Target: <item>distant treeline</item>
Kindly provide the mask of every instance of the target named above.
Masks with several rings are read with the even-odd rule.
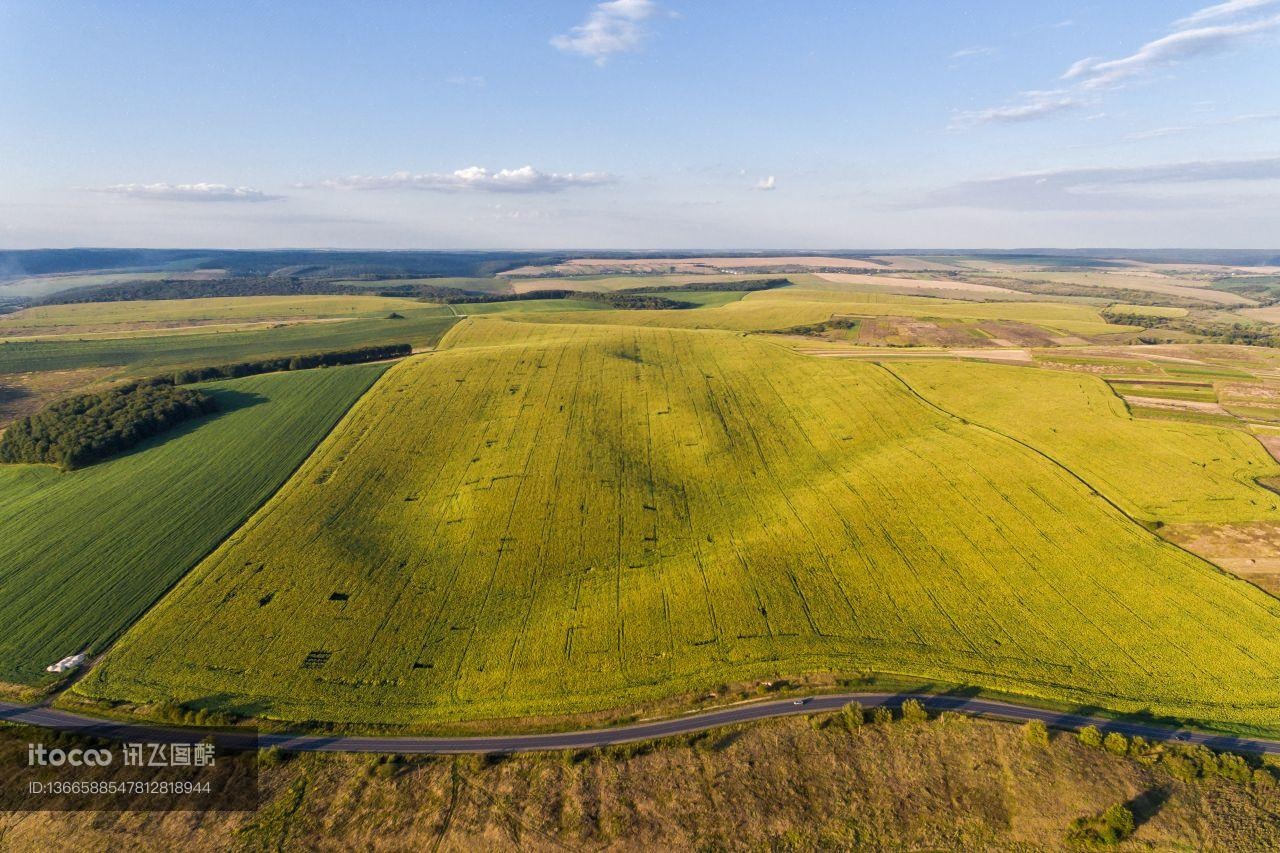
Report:
[[[614,291],[599,292],[568,289],[547,289],[515,294],[496,294],[425,284],[400,285],[382,289],[378,293],[383,296],[414,297],[426,301],[448,304],[484,304],[513,301],[570,299],[601,302],[613,308],[631,310],[671,310],[697,307],[696,303],[674,300],[658,294],[685,292],[753,292],[791,285],[788,278],[767,278],[735,281],[718,281],[677,285],[640,286]]]
[[[351,285],[339,285],[329,281],[291,277],[253,276],[203,280],[170,279],[130,281],[107,285],[79,287],[59,292],[38,300],[36,304],[68,304],[152,300],[168,300],[222,297],[371,294],[370,289]]]
[[[644,286],[622,289],[623,293],[636,292],[658,293],[669,292],[754,292],[788,286],[792,283],[787,277],[741,280],[718,281],[703,283],[697,282],[679,285]]]
[[[612,308],[626,310],[675,310],[697,307],[696,303],[675,300],[649,292],[581,292],[570,298],[600,302]]]
[[[158,377],[149,381],[170,383],[180,385],[196,382],[241,377],[265,373],[364,363],[406,356],[412,353],[412,345],[403,343],[274,358],[212,366],[182,369],[175,372],[172,377]]]
[[[393,285],[381,288],[375,291],[371,288],[362,288],[360,292],[371,293],[386,297],[415,298],[420,300],[441,303],[486,302],[515,300],[531,298],[531,294],[520,294],[496,295],[479,291],[474,291],[461,288],[418,283]]]
[[[144,381],[94,394],[80,395],[56,403],[9,426],[0,440],[0,463],[53,463],[67,470],[79,468],[129,449],[149,437],[172,428],[183,421],[216,411],[219,406],[213,397],[201,391]]]
[[[566,253],[482,251],[390,251],[165,249],[42,249],[0,251],[0,280],[31,275],[83,272],[178,270],[224,270],[231,275],[255,276],[272,274],[329,278],[404,276],[487,276],[521,266],[555,264],[570,258]]]
[[[1214,343],[1249,345],[1275,348],[1280,346],[1280,328],[1273,324],[1247,323],[1235,323],[1197,319],[1193,317],[1156,317],[1109,309],[1098,312],[1104,320],[1112,324],[1173,331],[1205,338]],[[1153,339],[1142,342],[1158,342]]]
[[[257,296],[360,295],[412,298],[439,303],[451,304],[550,299],[590,299],[607,302],[618,308],[662,308],[693,307],[687,304],[650,303],[620,296],[567,289],[544,290],[518,294],[497,294],[420,282],[399,284],[392,277],[384,287],[362,286],[309,277],[273,275],[269,276],[242,276],[205,280],[171,279],[126,281],[108,285],[78,287],[52,294],[34,302],[38,305]],[[751,292],[790,285],[787,278],[758,279],[627,288],[614,294],[716,291]]]
[[[1007,290],[1045,296],[1057,296],[1123,302],[1129,304],[1172,307],[1203,308],[1217,307],[1214,303],[1188,296],[1182,296],[1118,287],[1113,287],[1057,281],[1020,279],[946,273],[945,277],[955,280],[994,286]]]

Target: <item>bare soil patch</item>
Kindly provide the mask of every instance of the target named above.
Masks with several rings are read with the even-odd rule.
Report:
[[[0,375],[0,429],[18,419],[34,413],[53,400],[79,390],[83,390],[111,372],[114,368],[87,368],[83,369]]]
[[[834,283],[863,285],[883,288],[942,291],[958,291],[976,293],[995,293],[1007,295],[1012,291],[1005,288],[948,278],[938,279],[927,279],[877,275],[865,275],[849,273],[830,273],[824,272],[816,274],[818,278]]]
[[[1217,403],[1131,395],[1121,395],[1125,401],[1132,404],[1152,408],[1210,413],[1224,415],[1229,415],[1229,412]]]
[[[1280,522],[1251,522],[1236,524],[1190,524],[1170,525],[1159,530],[1162,536],[1172,542],[1274,595],[1280,596]]]

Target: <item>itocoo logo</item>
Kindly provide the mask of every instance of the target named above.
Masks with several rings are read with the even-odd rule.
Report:
[[[66,750],[56,748],[48,750],[44,744],[32,744],[28,743],[28,766],[106,766],[112,763],[112,753],[106,749],[83,749],[77,748]]]

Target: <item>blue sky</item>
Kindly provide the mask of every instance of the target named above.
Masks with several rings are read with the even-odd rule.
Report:
[[[1180,246],[1277,248],[1280,235],[1280,0],[1172,2],[701,2],[670,0],[515,2],[71,2],[0,0],[0,248],[89,245],[424,248],[851,248],[1069,246]]]

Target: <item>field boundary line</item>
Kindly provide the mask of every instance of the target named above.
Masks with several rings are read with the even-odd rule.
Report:
[[[879,362],[867,361],[894,377],[915,398],[936,411],[963,424],[977,428],[1026,448],[1064,471],[1104,501],[1157,542],[1181,552],[1217,575],[1247,584],[1249,582],[1176,543],[1161,536],[1135,517],[1104,493],[1090,484],[1085,478],[1049,454],[1030,444],[990,426],[970,420],[951,412],[927,399],[891,368]],[[1127,402],[1120,398],[1126,410],[1130,411]]]

